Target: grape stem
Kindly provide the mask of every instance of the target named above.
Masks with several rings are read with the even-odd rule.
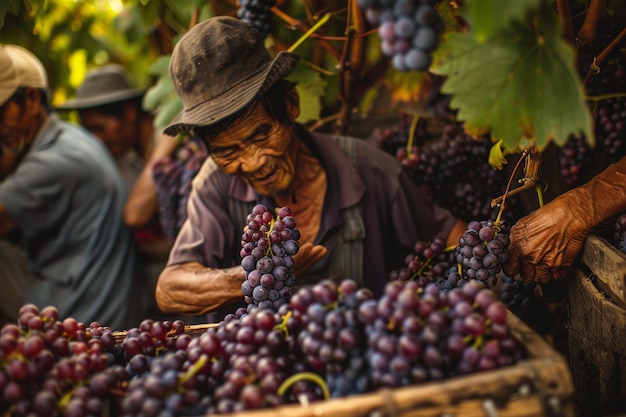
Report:
[[[504,195],[496,198],[491,201],[491,208],[501,202],[501,205],[496,222],[499,223],[504,206],[504,201],[507,196],[512,196],[533,188],[536,190],[539,202],[539,206],[543,207],[543,196],[542,191],[539,185],[539,173],[541,162],[541,154],[534,148],[525,150],[517,163],[509,179]],[[524,177],[518,182],[523,182],[523,185],[513,190],[509,191],[512,180],[522,160],[525,160]]]
[[[288,52],[292,52],[303,42],[308,38],[318,29],[328,21],[330,17],[330,13],[327,13],[309,29],[294,43],[288,48]]]
[[[599,64],[604,60],[607,56],[626,36],[626,28],[624,28],[611,42],[598,56],[593,59],[593,65],[589,68],[583,81],[583,86],[587,85],[589,81],[594,73],[596,74],[600,72]]]
[[[309,35],[303,35],[303,37],[309,36],[312,32],[299,20],[293,18],[275,6],[270,9],[275,15],[281,19],[294,28],[300,29]],[[327,41],[323,39],[320,40],[321,45],[332,55],[338,60],[340,59],[340,55],[338,51]],[[294,48],[293,44],[290,51]],[[303,41],[299,41],[300,44]]]
[[[287,321],[291,318],[292,313],[293,312],[289,311],[282,317],[282,320],[280,324],[275,325],[274,329],[281,330],[282,330],[288,338],[289,334],[289,333],[287,325]]]
[[[408,138],[406,148],[407,155],[411,155],[414,139],[415,133],[420,117],[416,115],[415,115],[412,120],[411,124]]]
[[[198,360],[179,378],[178,386],[179,390],[181,389],[187,380],[188,380],[200,371],[205,365],[208,360],[208,356],[203,353]]]
[[[585,57],[591,45],[595,39],[597,28],[602,12],[604,8],[605,0],[591,0],[583,23],[576,36],[576,41],[578,48],[577,55],[577,68],[581,69]]]
[[[311,372],[301,372],[293,375],[286,379],[277,390],[277,394],[282,397],[288,389],[295,383],[302,380],[309,380],[319,385],[322,390],[325,399],[330,399],[330,394],[328,388],[325,382],[318,374]]]
[[[507,195],[509,195],[510,186],[511,186],[513,178],[518,169],[521,164],[521,162],[527,158],[529,154],[528,150],[524,150],[521,157],[518,160],[509,178],[504,194],[500,197],[501,199],[500,207],[495,221],[494,223],[496,226],[499,225],[503,211],[505,206],[505,202]],[[530,179],[532,180],[526,182],[523,186],[518,188],[517,190],[524,187],[528,188],[530,187],[526,187],[535,179]],[[495,200],[497,205],[497,198],[491,201],[493,207]]]

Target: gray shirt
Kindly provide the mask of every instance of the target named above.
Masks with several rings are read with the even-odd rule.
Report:
[[[446,237],[456,221],[451,213],[436,206],[422,193],[396,159],[363,140],[343,137],[344,144],[339,147],[337,139],[317,133],[310,136],[302,130],[300,135],[306,135],[323,164],[327,175],[327,187],[319,233],[314,242],[330,248],[326,257],[307,273],[309,277],[296,277],[299,283],[311,282],[324,278],[336,279],[353,278],[381,295],[390,270],[404,266],[405,256],[412,251],[415,243],[420,240],[431,240],[438,235]],[[188,218],[178,235],[167,265],[189,262],[197,262],[210,267],[228,267],[240,264],[240,241],[246,221],[246,216],[256,202],[267,203],[248,185],[239,178],[224,174],[209,157],[193,181],[188,206]],[[336,266],[344,257],[335,254],[348,240],[360,240],[362,253],[357,257],[363,262],[357,277],[354,270],[347,276],[340,274],[347,269]],[[346,211],[358,205],[361,219],[352,219],[354,227],[345,227]],[[348,153],[346,147],[352,148]]]
[[[123,223],[123,208],[127,194],[125,185],[114,162],[101,142],[81,128],[59,120],[54,114],[47,121],[41,128],[30,149],[14,173],[0,184],[0,201],[17,224],[23,236],[29,267],[33,275],[26,286],[24,302],[32,302],[39,306],[54,305],[58,307],[62,318],[72,317],[87,324],[95,321],[119,331],[139,324],[139,308],[144,297],[134,283],[135,256],[131,233]]]

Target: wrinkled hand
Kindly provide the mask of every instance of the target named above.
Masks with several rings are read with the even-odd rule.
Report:
[[[570,267],[581,250],[586,236],[589,232],[589,226],[576,215],[571,205],[576,203],[567,198],[555,200],[515,223],[510,233],[509,260],[502,266],[505,274],[512,277],[519,273],[522,279],[526,281],[546,282],[553,279],[558,280],[565,278]]]
[[[327,248],[321,245],[314,245],[308,242],[301,245],[298,252],[294,257],[294,276],[299,277],[313,265],[326,255],[327,251]]]

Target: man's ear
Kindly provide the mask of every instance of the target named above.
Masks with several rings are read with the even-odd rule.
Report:
[[[295,86],[287,91],[286,97],[287,101],[286,105],[287,107],[287,111],[291,120],[295,121],[300,114],[299,97]]]

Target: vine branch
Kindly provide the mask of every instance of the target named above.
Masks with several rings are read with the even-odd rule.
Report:
[[[588,70],[586,74],[585,78],[583,82],[583,86],[587,85],[594,73],[599,73],[600,71],[599,65],[608,55],[626,36],[626,26],[598,56],[594,58],[593,64]]]

